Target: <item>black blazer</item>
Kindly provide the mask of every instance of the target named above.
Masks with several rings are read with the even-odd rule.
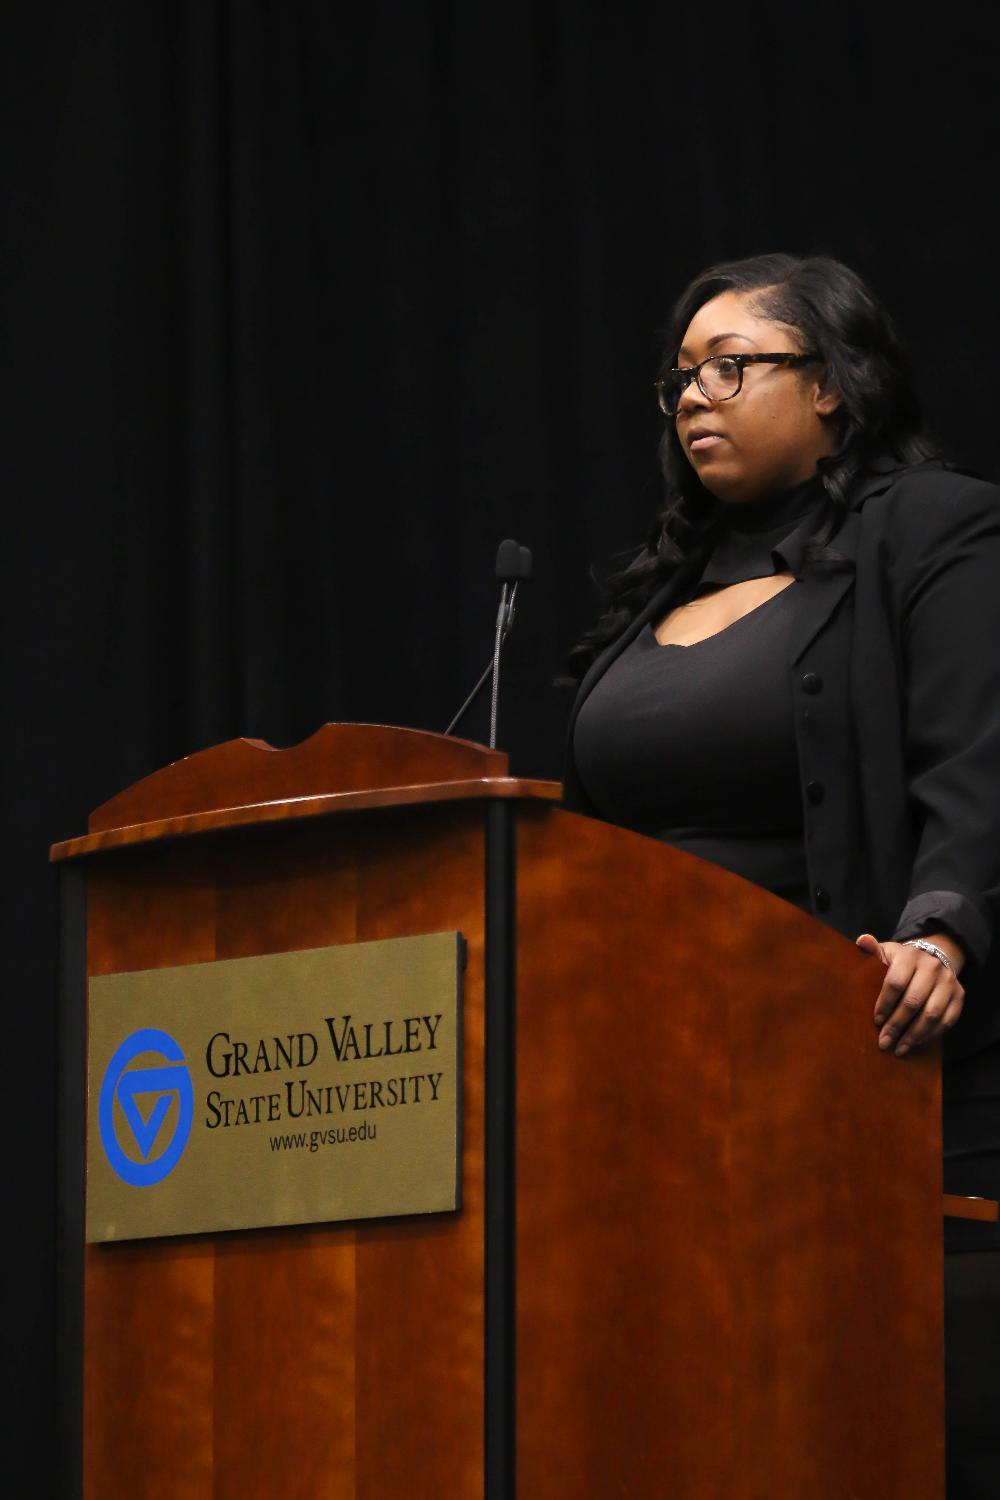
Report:
[[[830,545],[843,560],[835,567],[804,567],[788,663],[795,715],[807,862],[814,916],[852,939],[866,929],[881,937],[902,938],[937,929],[951,931],[968,956],[964,1015],[945,1040],[945,1057],[953,1061],[1000,1038],[1000,488],[930,462],[904,469],[884,463],[858,481],[849,515]],[[597,681],[640,630],[688,595],[704,560],[683,565],[587,671],[571,711],[565,772],[565,805],[594,815],[573,763],[572,740],[576,715]]]

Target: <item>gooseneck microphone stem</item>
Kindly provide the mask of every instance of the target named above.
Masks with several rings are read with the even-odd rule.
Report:
[[[489,748],[494,749],[496,745],[499,675],[499,668],[501,648],[513,622],[514,612],[514,604],[517,588],[517,581],[511,584],[503,583],[497,619],[493,659],[491,665],[492,679],[490,729]]]
[[[531,554],[529,550],[508,539],[502,543],[497,554],[496,575],[502,584],[501,595],[496,624],[493,654],[473,688],[445,730],[445,735],[451,734],[475,701],[487,682],[492,677],[489,748],[496,748],[500,652],[514,621],[514,607],[519,581],[531,576]]]

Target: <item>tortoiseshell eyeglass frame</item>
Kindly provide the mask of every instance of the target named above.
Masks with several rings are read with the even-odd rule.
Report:
[[[696,380],[701,393],[714,404],[734,398],[742,390],[743,372],[746,365],[769,363],[795,368],[817,361],[821,356],[814,352],[799,354],[785,353],[742,353],[711,356],[694,366],[669,370],[654,382],[661,411],[667,416],[675,417],[681,395],[692,380]],[[702,371],[706,365],[724,363],[734,365],[737,371],[737,388],[725,396],[713,396],[706,390],[702,380]]]

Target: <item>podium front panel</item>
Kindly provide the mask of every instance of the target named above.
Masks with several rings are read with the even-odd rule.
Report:
[[[854,945],[798,910],[716,867],[645,838],[565,812],[521,808],[518,827],[517,1356],[518,1495],[585,1500],[620,1494],[690,1500],[769,1500],[790,1496],[822,1500],[943,1500],[943,1324],[939,1067],[932,1050],[901,1062],[878,1052],[872,1018],[879,974]]]
[[[481,1500],[483,1486],[484,1248],[483,1198],[484,812],[481,803],[390,812],[164,843],[98,860],[88,873],[88,972],[96,975],[449,930],[462,931],[468,944],[464,990],[463,1177],[461,1212],[353,1225],[307,1226],[88,1247],[85,1266],[84,1493],[90,1500],[155,1493],[157,1500],[241,1500],[258,1495],[306,1496],[316,1500],[378,1500],[387,1495]]]

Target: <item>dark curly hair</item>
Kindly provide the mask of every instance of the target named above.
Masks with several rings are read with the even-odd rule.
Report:
[[[927,432],[901,347],[887,313],[857,274],[836,259],[820,256],[803,258],[777,253],[712,266],[692,281],[674,307],[665,346],[664,371],[675,365],[681,340],[697,310],[724,291],[757,292],[753,306],[756,313],[789,326],[803,350],[816,350],[825,364],[827,386],[840,396],[840,446],[817,465],[828,500],[807,555],[807,563],[837,562],[828,546],[846,512],[853,481],[872,454],[893,454],[903,466],[937,456],[937,449]],[[608,609],[569,654],[573,676],[582,677],[593,660],[635,617],[678,565],[698,550],[707,549],[718,531],[722,506],[701,484],[681,448],[674,422],[667,422],[659,450],[666,495],[639,555],[611,581]]]

